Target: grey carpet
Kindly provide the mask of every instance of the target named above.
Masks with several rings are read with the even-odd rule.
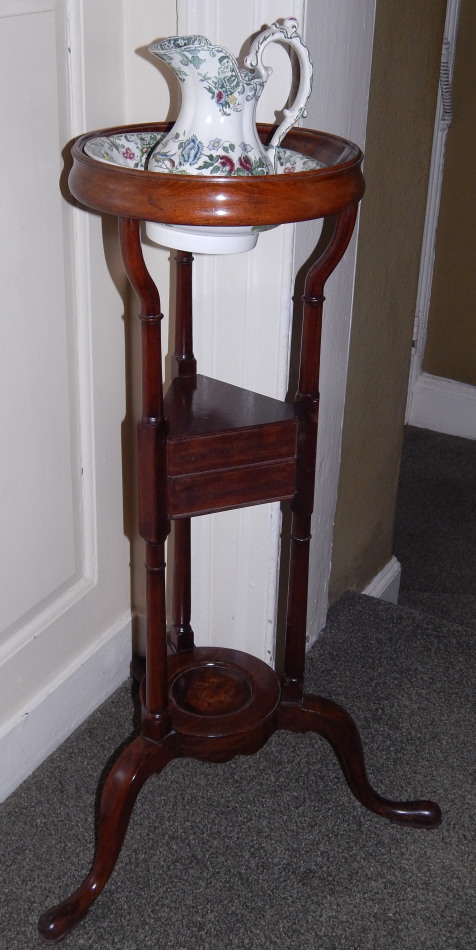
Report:
[[[68,937],[68,948],[108,948],[120,950],[242,950],[246,948],[392,950],[448,950],[474,947],[474,856],[473,639],[469,631],[350,592],[331,610],[327,630],[309,656],[308,686],[342,702],[358,721],[366,748],[369,775],[378,791],[393,797],[434,797],[445,812],[443,825],[433,832],[400,828],[364,810],[349,792],[331,748],[320,737],[276,734],[256,756],[213,766],[189,760],[177,761],[149,781],[138,799],[121,857],[109,884],[84,922]],[[39,947],[35,922],[40,912],[78,885],[89,866],[93,844],[93,812],[97,780],[113,750],[123,739],[131,717],[130,685],[125,684],[2,805],[1,865],[5,872],[0,947],[15,950]]]
[[[405,431],[397,506],[394,551],[403,566],[399,601],[400,605],[412,607],[451,621],[474,627],[476,615],[476,442],[415,427],[407,427]]]

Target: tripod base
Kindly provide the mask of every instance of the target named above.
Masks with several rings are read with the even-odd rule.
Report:
[[[437,805],[429,801],[396,802],[382,797],[371,786],[366,775],[362,743],[357,727],[348,713],[335,702],[313,695],[304,696],[300,703],[285,704],[280,701],[280,683],[274,672],[263,662],[239,651],[210,648],[197,648],[169,658],[169,706],[172,724],[171,730],[159,743],[140,735],[125,748],[113,766],[103,789],[99,814],[96,851],[91,870],[81,886],[68,898],[42,915],[39,922],[39,934],[48,941],[59,941],[84,917],[108,881],[119,855],[136,798],[143,785],[152,774],[160,772],[173,759],[180,756],[190,756],[209,761],[226,761],[238,754],[250,754],[262,747],[273,732],[282,729],[298,732],[313,732],[326,738],[334,748],[351,791],[366,808],[396,823],[417,828],[433,828],[441,822],[441,812]],[[131,666],[135,675],[141,675],[143,666],[135,661]]]
[[[95,858],[87,878],[75,893],[42,916],[38,927],[45,940],[61,940],[86,913],[107,882],[117,861],[136,797],[146,780],[179,755],[220,762],[259,750],[277,729],[316,732],[332,744],[353,794],[367,809],[400,824],[430,828],[440,823],[440,810],[431,801],[393,802],[377,794],[367,781],[360,735],[351,717],[337,704],[317,696],[303,696],[311,525],[314,497],[319,400],[319,371],[324,287],[350,242],[364,186],[359,148],[327,133],[298,129],[286,136],[288,147],[317,159],[323,167],[311,172],[218,180],[201,176],[153,175],[94,159],[83,151],[89,135],[74,144],[70,185],[73,195],[86,206],[119,216],[120,243],[125,272],[140,302],[142,365],[142,411],[138,429],[138,476],[139,532],[146,544],[147,652],[146,688],[141,687],[143,714],[141,734],[124,749],[111,770],[101,797]],[[257,220],[260,226],[334,217],[334,230],[325,228],[328,241],[310,267],[304,283],[300,366],[294,406],[198,374],[193,349],[193,309],[192,254],[183,250],[177,251],[175,371],[170,387],[164,395],[162,377],[160,296],[143,258],[139,222],[159,219],[173,225],[223,224],[223,214],[232,228]],[[200,515],[289,499],[292,515],[283,683],[264,662],[232,649],[194,648],[191,624],[191,572],[190,518]],[[174,522],[173,604],[166,604],[165,543]],[[132,674],[143,679],[143,665],[134,661]],[[166,617],[173,623],[167,656]],[[162,125],[141,127],[142,131],[166,131]],[[132,127],[122,127],[113,134],[128,134]],[[263,142],[272,129],[262,126]]]

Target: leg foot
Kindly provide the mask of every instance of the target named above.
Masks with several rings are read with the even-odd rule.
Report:
[[[439,806],[433,802],[424,800],[397,802],[382,797],[371,787],[366,774],[362,742],[357,728],[351,716],[337,703],[317,696],[308,695],[303,698],[302,705],[282,705],[280,713],[280,728],[301,732],[312,731],[321,735],[331,743],[338,758],[348,784],[355,797],[368,809],[381,816],[398,823],[417,828],[434,828],[441,822],[441,812]]]
[[[121,754],[113,766],[104,786],[101,799],[96,850],[91,870],[81,886],[65,900],[44,913],[39,920],[39,933],[44,939],[55,942],[61,940],[83,918],[106,884],[114,868],[122,846],[135,801],[143,785],[152,774],[161,771],[175,756],[176,750],[175,735],[171,734],[158,744],[141,736],[137,737]]]

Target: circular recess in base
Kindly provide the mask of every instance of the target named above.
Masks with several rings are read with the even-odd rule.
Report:
[[[225,760],[237,754],[255,751],[263,744],[275,729],[280,695],[280,683],[275,673],[266,663],[240,651],[209,647],[199,648],[169,657],[169,710],[172,720],[172,728],[178,733],[180,752],[208,759]]]
[[[196,715],[208,716],[213,715],[227,715],[243,709],[250,703],[253,695],[251,684],[243,673],[237,669],[224,667],[219,664],[213,663],[192,668],[177,676],[171,686],[171,692],[177,707]]]

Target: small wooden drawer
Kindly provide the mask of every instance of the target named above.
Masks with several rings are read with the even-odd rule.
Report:
[[[295,490],[295,459],[285,461],[246,466],[236,468],[177,477],[168,477],[168,493],[169,517],[174,518],[191,516],[268,502],[288,499],[293,497]]]
[[[279,401],[206,377],[200,376],[189,379],[175,379],[165,397],[165,415],[168,423],[167,462],[169,516],[173,518],[293,497],[295,489],[295,471],[297,444],[297,421],[292,407]]]

